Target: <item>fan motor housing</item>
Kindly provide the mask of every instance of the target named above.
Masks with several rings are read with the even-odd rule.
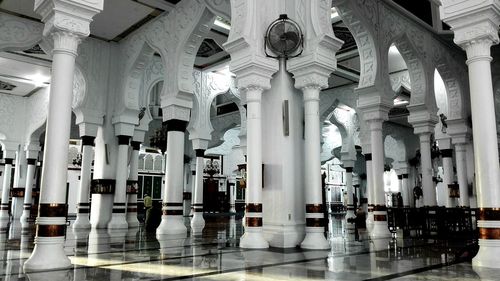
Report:
[[[265,39],[265,50],[266,56],[276,58],[290,58],[299,56],[303,50],[303,35],[299,25],[294,21],[288,18],[287,14],[281,14],[279,18],[271,23],[266,32]],[[268,54],[267,49],[268,47],[275,56]]]

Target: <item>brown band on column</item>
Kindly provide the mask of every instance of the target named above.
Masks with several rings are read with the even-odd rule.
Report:
[[[9,204],[7,203],[8,204],[3,203],[1,204],[0,205],[0,210],[9,210]]]
[[[164,215],[183,215],[183,210],[163,210],[162,213]]]
[[[306,218],[306,227],[324,227],[325,223],[325,222],[324,218]]]
[[[373,211],[387,211],[387,207],[384,205],[373,205]]]
[[[364,153],[365,161],[372,161],[372,154],[370,153],[366,153],[365,155]]]
[[[367,208],[368,212],[373,212],[374,205],[372,204],[368,204]]]
[[[262,227],[263,223],[262,222],[262,218],[260,217],[246,217],[246,226],[249,227]]]
[[[85,146],[94,146],[94,143],[95,137],[91,136],[83,136],[81,137],[82,143],[82,145]]]
[[[401,174],[402,175],[397,175],[398,180],[402,180],[403,179],[403,175]]]
[[[322,204],[306,204],[306,213],[323,213],[324,209]]]
[[[139,204],[135,203],[128,203],[127,205],[128,207],[132,206],[136,206]]]
[[[66,225],[37,225],[36,228],[36,236],[39,237],[58,237],[65,236]]]
[[[385,215],[375,215],[374,213],[374,221],[387,221],[387,216]]]
[[[25,192],[25,188],[23,187],[15,187],[10,190],[10,193],[11,197],[24,197]]]
[[[163,203],[162,206],[165,207],[182,207],[183,205],[183,203],[174,203],[166,202],[168,203]]]
[[[496,239],[500,240],[500,228],[490,228],[478,227],[479,231],[479,239]]]
[[[113,206],[126,206],[126,203],[120,202],[117,202],[113,203]]]
[[[348,204],[347,206],[347,210],[355,210],[355,208],[353,204]]]
[[[163,123],[167,128],[167,132],[174,131],[185,132],[188,122],[183,120],[173,119],[172,119],[164,122]]]
[[[345,169],[347,173],[352,173],[353,171],[353,167],[347,167],[343,168]]]
[[[137,212],[137,208],[127,208],[127,212],[130,212],[128,213],[133,212]]]
[[[90,210],[88,209],[84,209],[78,208],[77,213],[81,213],[82,214],[86,213],[90,213]]]
[[[13,163],[13,159],[11,158],[4,158],[4,162],[7,166],[9,164],[12,165]]]
[[[82,202],[77,204],[79,205],[77,206],[82,207],[90,207],[90,203],[86,202]]]
[[[198,157],[204,157],[205,151],[204,149],[195,149],[195,156]]]
[[[22,209],[27,210],[31,210],[32,204],[24,204],[24,208]]]
[[[453,150],[451,149],[444,149],[440,150],[440,151],[442,158],[452,158]]]
[[[27,165],[36,165],[36,160],[38,159],[28,158],[27,161]]]
[[[112,211],[112,213],[125,213],[125,209],[121,208],[113,208]]]
[[[39,206],[39,216],[42,217],[66,217],[67,215],[67,205],[63,203],[40,203]]]
[[[130,141],[131,137],[129,136],[123,135],[119,135],[118,137],[117,135],[118,141],[118,145],[127,145],[127,147],[130,143]]]
[[[140,149],[141,142],[136,141],[132,141],[131,144],[132,149],[137,151],[141,150]]]
[[[261,213],[262,211],[262,204],[260,203],[250,203],[246,204],[246,212],[253,213]]]
[[[500,221],[500,208],[479,208],[478,220],[487,220],[485,221],[495,220]]]

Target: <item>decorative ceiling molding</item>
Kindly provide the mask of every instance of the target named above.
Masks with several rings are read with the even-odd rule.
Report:
[[[15,88],[17,87],[17,86],[4,81],[1,81],[0,79],[0,90],[5,91],[11,91]]]

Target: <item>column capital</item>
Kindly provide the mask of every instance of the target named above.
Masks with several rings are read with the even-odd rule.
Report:
[[[76,124],[79,126],[79,130],[80,136],[90,136],[95,137],[97,136],[98,124],[86,122],[81,122],[83,123]]]
[[[162,105],[163,116],[163,120],[164,122],[175,119],[188,122],[190,119],[190,115],[191,109],[192,108],[181,105],[175,104],[171,104],[164,107]]]
[[[442,2],[441,17],[445,23],[449,24],[455,35],[454,42],[466,50],[468,54],[469,59],[473,58],[477,55],[489,57],[489,45],[499,43],[498,31],[500,20],[500,5],[498,1],[494,0],[469,0],[465,1],[443,0]],[[487,48],[480,47],[480,53],[471,53],[470,57],[467,48],[481,41]]]
[[[467,121],[462,119],[453,119],[451,120],[447,120],[447,133],[451,138],[452,144],[459,144],[463,143],[464,144],[469,143],[472,136],[471,128],[467,125]]]
[[[115,136],[126,136],[131,137],[134,135],[134,131],[135,125],[133,124],[122,122],[118,122],[113,124],[114,126],[114,130]]]
[[[42,16],[42,20],[45,24],[43,34],[46,37],[53,37],[54,51],[60,51],[69,53],[76,56],[77,48],[81,38],[86,37],[90,34],[90,23],[93,17],[103,9],[103,0],[83,1],[61,0],[36,0],[34,9],[36,13]]]
[[[357,106],[362,115],[363,120],[367,122],[373,120],[378,120],[382,122],[388,119],[388,114],[389,110],[393,107],[393,102],[386,98],[387,97],[382,96],[377,93],[373,93],[363,94],[360,93],[357,103]]]
[[[192,143],[193,147],[194,150],[203,149],[201,150],[206,150],[208,147],[209,140],[197,138],[198,139],[192,139]]]
[[[407,106],[408,110],[410,111],[410,115],[408,117],[408,122],[412,125],[414,129],[414,133],[419,135],[422,134],[429,134],[434,133],[434,128],[438,121],[437,115],[433,111],[428,110],[426,106],[422,104],[423,105],[417,105]]]

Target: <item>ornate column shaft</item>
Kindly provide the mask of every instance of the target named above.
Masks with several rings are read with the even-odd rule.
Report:
[[[469,76],[470,96],[472,120],[472,127],[474,139],[474,155],[477,197],[479,212],[478,221],[480,250],[473,260],[473,265],[496,268],[500,268],[500,263],[496,262],[500,252],[500,171],[497,132],[495,112],[495,104],[490,63],[492,59],[490,53],[491,46],[499,43],[498,31],[500,22],[500,4],[496,1],[486,1],[472,0],[459,2],[447,0],[443,2],[442,19],[451,26],[455,36],[454,41],[466,51]]]
[[[103,4],[102,0],[82,3],[76,3],[65,1],[42,0],[35,2],[35,11],[42,15],[42,21],[46,23],[43,35],[54,43],[52,55],[52,72],[48,113],[45,137],[41,188],[40,193],[38,216],[36,220],[37,225],[34,250],[31,256],[24,264],[24,271],[28,272],[71,267],[71,263],[64,250],[67,211],[66,198],[66,191],[67,173],[63,172],[67,170],[68,146],[71,124],[73,78],[78,46],[82,37],[88,36],[90,22],[93,16],[102,10]]]
[[[23,172],[26,171],[27,162],[26,155],[24,148],[20,146],[17,151],[16,161],[15,166],[14,181],[13,186],[10,192],[12,199],[11,209],[11,213],[13,220],[19,220],[22,214],[23,210],[24,199],[26,182],[26,174]]]
[[[447,186],[453,183],[453,150],[451,149],[442,149],[441,151],[443,170],[444,177],[443,179],[443,183],[447,191],[447,200],[446,207],[450,208],[456,206],[455,199],[450,196],[450,190]]]
[[[306,223],[306,235],[300,246],[306,249],[329,249],[330,246],[324,235],[324,227],[326,223],[324,219],[322,196],[321,167],[320,152],[321,154],[320,139],[319,96],[321,88],[319,85],[308,85],[302,88],[304,103],[304,129],[305,133],[304,152],[305,153],[304,164],[305,169],[304,174],[305,183]]]
[[[0,218],[1,228],[7,227],[7,224],[9,220],[9,197],[12,169],[15,155],[15,151],[10,151],[6,150],[4,153],[4,163],[5,163],[2,189],[2,193],[0,209]]]
[[[455,146],[456,165],[457,171],[457,178],[459,186],[459,192],[460,194],[458,206],[469,207],[470,205],[468,186],[467,175],[466,149],[466,144],[462,143],[456,143]]]
[[[432,171],[431,146],[430,140],[431,134],[429,133],[420,133],[419,136],[420,143],[421,163],[422,182],[423,198],[424,206],[437,206],[436,190],[432,179],[433,175]]]
[[[128,229],[128,224],[126,218],[126,203],[127,199],[126,194],[127,182],[128,174],[127,176],[128,164],[128,153],[130,141],[131,137],[127,135],[118,135],[118,148],[116,166],[116,176],[115,178],[116,182],[113,207],[111,219],[108,225],[108,229]]]
[[[240,247],[245,248],[265,248],[269,247],[268,242],[263,238],[262,227],[263,224],[262,217],[262,136],[261,103],[263,88],[250,86],[246,90],[247,112],[247,184],[245,201],[246,205],[245,222],[245,232],[240,241]]]
[[[87,229],[91,227],[89,219],[90,207],[89,199],[90,195],[91,168],[93,156],[93,151],[95,136],[81,136],[82,146],[82,161],[81,168],[80,185],[78,197],[77,213],[77,217],[73,225],[73,229]]]
[[[188,122],[185,120],[171,119],[166,121],[167,129],[167,150],[166,171],[165,175],[166,179],[162,211],[163,212],[161,224],[156,231],[157,236],[166,235],[186,235],[187,229],[184,224],[183,213],[183,192],[184,142],[185,132]],[[173,108],[172,110],[181,110]]]
[[[138,166],[139,154],[141,142],[137,141],[132,141],[131,144],[132,150],[129,168],[129,174],[127,184],[127,213],[126,217],[127,223],[129,228],[134,228],[139,227],[140,224],[137,217],[137,206],[138,170]]]
[[[205,151],[208,146],[208,142],[203,140],[193,140],[193,147],[195,150],[196,162],[196,166],[194,184],[194,200],[192,206],[193,212],[193,216],[191,220],[191,227],[194,232],[200,232],[203,228],[205,226],[205,222],[203,216],[203,177],[204,155]]]
[[[23,213],[20,219],[21,224],[23,228],[29,227],[28,220],[31,214],[32,200],[32,189],[35,181],[34,174],[35,176],[36,164],[40,148],[38,145],[33,145],[31,144],[27,146],[27,162],[26,183],[26,187],[24,197],[24,202]]]

